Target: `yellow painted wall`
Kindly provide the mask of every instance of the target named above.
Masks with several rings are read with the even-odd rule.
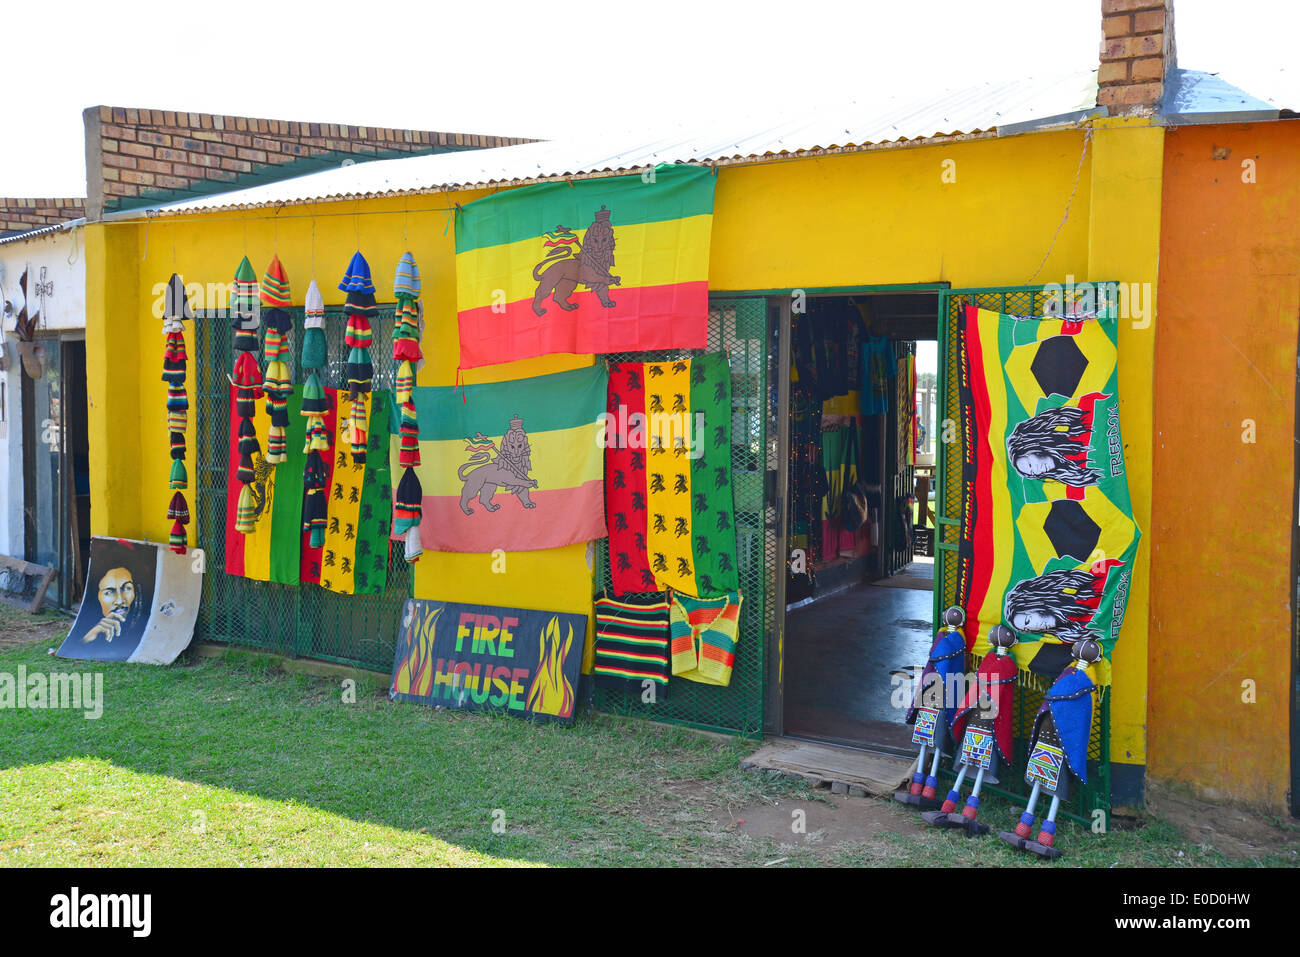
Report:
[[[165,427],[165,385],[156,407],[159,436],[147,438],[142,435],[142,409],[138,393],[146,371],[138,340],[145,326],[160,330],[162,324],[142,320],[136,279],[139,257],[134,227],[120,229],[93,223],[85,229],[86,281],[86,336],[89,456],[91,491],[91,534],[142,538],[146,527],[140,514],[143,502],[139,464],[146,451],[168,457]],[[155,350],[144,350],[144,357],[156,353],[158,377],[162,367],[162,337],[159,331]],[[159,485],[165,489],[169,465],[165,464]],[[164,542],[170,526],[154,537]],[[165,501],[158,516],[165,516]]]
[[[1024,284],[1086,274],[1088,251],[1088,160],[1084,165],[1070,220],[1065,224],[1044,267],[1038,270],[1065,211],[1079,165],[1083,135],[1076,131],[835,156],[724,169],[718,175],[710,276],[711,291],[947,281],[955,287]],[[945,168],[955,174],[955,182],[943,182]]]
[[[1121,314],[1119,326],[1119,364],[1120,416],[1133,517],[1144,534],[1135,559],[1124,626],[1112,656],[1114,678],[1111,729],[1111,761],[1132,766],[1146,763],[1147,650],[1151,552],[1152,450],[1152,371],[1156,330],[1155,308],[1140,320],[1131,306],[1129,315]],[[1143,119],[1116,118],[1095,121],[1092,148],[1088,274],[1093,280],[1135,284],[1152,291],[1156,288],[1159,253],[1164,130]]]
[[[109,362],[104,373],[91,359],[92,435],[96,435],[94,401],[98,377],[106,373],[110,381],[106,391],[116,408],[107,413],[109,435],[120,417],[141,424],[135,445],[116,451],[92,493],[92,512],[105,526],[96,530],[165,542],[170,526],[165,517],[171,494],[166,481],[170,462],[165,421],[166,385],[161,381],[162,323],[149,312],[158,294],[155,287],[177,271],[187,283],[227,283],[245,253],[260,277],[272,255],[279,254],[288,274],[295,304],[301,304],[309,281],[315,277],[328,305],[342,305],[345,296],[336,287],[354,251],[359,247],[369,262],[381,302],[392,297],[393,272],[402,253],[410,249],[421,271],[427,324],[422,346],[428,363],[418,377],[421,385],[454,385],[458,351],[455,311],[454,238],[446,210],[453,200],[466,203],[484,194],[466,192],[453,197],[431,196],[287,207],[278,212],[263,210],[226,212],[137,223],[110,223],[96,228],[107,236],[111,261],[106,271],[108,314],[88,319],[88,355],[104,355],[94,344],[107,328]],[[422,597],[551,609],[591,615],[591,572],[586,544],[545,551],[508,554],[504,572],[493,572],[491,556],[426,552],[415,568],[415,592]],[[525,377],[590,365],[593,357],[551,356],[465,372],[462,380],[469,384]],[[191,508],[196,466],[195,411],[192,407],[187,437]],[[140,355],[139,361],[114,368],[116,354]],[[192,366],[197,357],[189,330],[186,343]],[[201,308],[224,308],[224,301],[198,303]]]
[[[1094,191],[1130,189],[1113,165],[1099,176],[1079,130],[725,168],[718,175],[709,282],[714,291],[949,281],[954,287],[1006,285],[1131,275],[1132,265],[1107,256],[1090,230],[1090,212],[1110,207]],[[89,250],[88,300],[106,296],[109,308],[89,307],[92,407],[99,391],[107,398],[104,409],[92,408],[92,434],[111,434],[113,422],[141,423],[139,443],[104,456],[104,473],[92,488],[97,532],[165,539],[168,459],[159,323],[148,311],[155,285],[179,271],[187,282],[227,282],[245,251],[259,274],[275,251],[285,264],[298,303],[313,273],[330,304],[343,301],[335,286],[354,249],[362,249],[382,290],[403,250],[410,248],[423,272],[427,326],[423,348],[430,361],[419,380],[424,386],[453,384],[457,354],[453,235],[445,208],[483,195],[467,192],[211,214],[101,227],[103,251]],[[491,574],[490,557],[427,553],[416,568],[416,592],[423,596],[590,613],[591,575],[586,545],[549,551],[511,554],[504,575]],[[1117,670],[1115,725],[1125,729],[1115,759],[1141,762],[1145,698],[1134,670]],[[1138,383],[1129,371],[1125,396],[1136,405],[1135,421],[1124,419],[1131,477],[1149,485],[1149,413],[1143,425]],[[465,373],[469,383],[502,380],[591,364],[592,357],[552,356]],[[1121,637],[1124,660],[1146,661],[1145,578]],[[1125,250],[1154,264],[1155,241],[1142,232],[1123,238]],[[1121,364],[1128,370],[1141,366],[1142,340],[1121,340]],[[114,366],[112,344],[141,358]],[[98,365],[96,342],[109,343],[107,365]]]

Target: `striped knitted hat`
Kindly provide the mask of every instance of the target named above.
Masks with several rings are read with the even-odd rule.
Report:
[[[329,400],[321,384],[318,374],[314,370],[309,373],[303,388],[301,408],[301,414],[307,416],[321,416],[329,412]]]
[[[417,475],[414,469],[406,469],[397,487],[394,504],[394,519],[393,532],[397,535],[403,535],[411,528],[418,525],[422,516],[422,488]]]
[[[373,296],[376,291],[372,281],[370,267],[362,254],[358,251],[354,254],[338,287],[340,291],[361,293]]]
[[[187,526],[190,522],[190,514],[188,505],[184,495],[179,491],[174,493],[170,502],[167,517],[170,521],[171,520]]]
[[[394,286],[395,297],[400,298],[404,296],[412,298],[420,297],[421,283],[418,268],[409,250],[401,258],[397,267]]]
[[[273,255],[262,280],[260,290],[260,299],[263,304],[273,307],[284,308],[291,306],[290,287],[287,275],[282,264],[277,255]]]
[[[306,293],[304,310],[305,318],[304,324],[306,328],[324,328],[324,307],[323,298],[315,279],[311,279]]]
[[[258,349],[257,332],[261,322],[257,277],[246,255],[237,268],[229,301],[229,309],[232,320],[231,327],[235,330],[234,347],[240,351],[252,352]]]
[[[373,319],[378,313],[378,307],[374,293],[354,292],[349,292],[344,307],[344,313],[350,317],[355,315]]]

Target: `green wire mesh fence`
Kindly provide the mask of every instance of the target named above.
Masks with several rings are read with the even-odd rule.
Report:
[[[246,646],[281,655],[316,658],[384,672],[392,668],[400,616],[406,599],[411,595],[412,572],[402,556],[402,548],[391,549],[386,590],[382,595],[342,595],[316,586],[267,583],[225,573],[225,532],[229,451],[229,381],[233,363],[232,332],[228,318],[202,313],[196,320],[197,475],[196,484],[198,542],[207,552],[207,567],[196,629],[199,639]],[[346,320],[340,307],[325,311],[330,362],[321,379],[328,387],[343,381],[345,349],[343,339]],[[374,348],[374,389],[392,389],[395,369],[390,353]],[[301,384],[302,375],[296,361],[304,330],[302,308],[289,310],[294,320],[291,369],[295,383]],[[376,343],[391,341],[394,310],[386,306],[373,321]]]
[[[601,688],[594,691],[594,705],[601,710],[753,736],[762,733],[765,684],[765,642],[772,629],[776,537],[774,510],[769,509],[765,493],[768,470],[774,465],[768,439],[774,434],[771,421],[773,405],[769,391],[770,340],[765,299],[713,300],[710,310],[707,347],[703,350],[605,355],[610,362],[658,362],[723,351],[729,355],[732,381],[732,466],[738,567],[742,600],[739,637],[731,683],[724,688],[677,679],[670,681],[667,697],[643,704],[641,697]],[[598,591],[611,587],[606,538],[597,542]]]

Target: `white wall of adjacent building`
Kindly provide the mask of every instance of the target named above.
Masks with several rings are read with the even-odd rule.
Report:
[[[60,341],[85,339],[85,264],[82,229],[78,228],[0,242],[0,313],[7,302],[12,304],[12,313],[1,317],[7,367],[0,375],[0,552],[17,557],[24,556],[24,489],[22,379],[24,374],[18,353],[14,318],[26,302],[29,313],[40,312],[35,336],[46,348],[47,359],[56,359]],[[47,387],[36,406],[44,413],[36,424],[36,467],[52,452],[48,439],[53,432]],[[26,300],[19,283],[25,270],[28,276]]]

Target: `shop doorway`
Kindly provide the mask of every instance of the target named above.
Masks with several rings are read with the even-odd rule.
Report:
[[[78,339],[47,339],[40,342],[38,376],[25,370],[21,379],[23,470],[24,557],[31,562],[56,568],[58,574],[48,596],[64,608],[77,606],[82,595],[89,558],[90,512],[88,420],[85,341]]]
[[[790,312],[786,430],[785,535],[782,719],[784,735],[855,747],[908,752],[911,733],[893,699],[909,691],[913,667],[924,659],[933,637],[938,340],[938,292],[887,291],[810,296],[803,312]]]

